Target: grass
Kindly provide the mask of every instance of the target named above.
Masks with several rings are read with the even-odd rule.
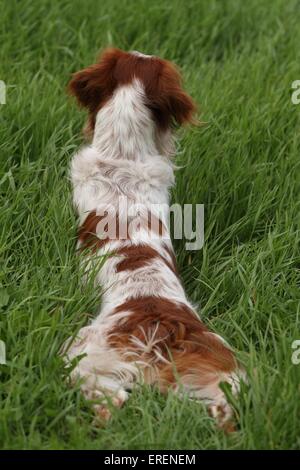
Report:
[[[299,204],[300,106],[291,104],[291,83],[299,78],[300,9],[298,1],[272,0],[183,1],[65,0],[0,0],[0,77],[7,85],[7,104],[0,106],[0,339],[6,343],[7,364],[0,367],[0,448],[29,449],[134,449],[147,448],[170,449],[295,449],[300,447],[300,365],[292,365],[292,342],[300,337],[299,276]],[[185,252],[183,240],[175,243],[180,269],[188,295],[200,307],[202,317],[212,329],[223,335],[239,353],[248,370],[250,386],[244,389],[235,404],[240,423],[238,432],[228,436],[217,430],[201,405],[172,397],[163,397],[149,389],[137,390],[123,409],[115,413],[106,429],[96,429],[92,424],[92,411],[79,392],[66,386],[62,361],[57,354],[64,340],[96,313],[100,295],[89,286],[84,291],[79,288],[78,260],[75,255],[76,220],[72,209],[68,170],[70,158],[81,141],[80,132],[84,118],[64,92],[71,73],[93,62],[100,48],[111,44],[126,49],[136,49],[168,58],[177,62],[183,70],[187,89],[199,104],[204,127],[184,130],[181,134],[177,162],[184,166],[178,173],[172,201],[205,204],[205,247],[200,252]]]

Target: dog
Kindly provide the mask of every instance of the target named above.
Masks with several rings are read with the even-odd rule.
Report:
[[[69,84],[68,90],[88,112],[88,120],[85,132],[92,140],[72,158],[71,171],[74,205],[79,216],[78,247],[86,264],[84,277],[89,279],[93,271],[95,286],[102,289],[101,308],[91,324],[82,328],[76,337],[68,341],[65,350],[67,362],[81,356],[71,374],[71,380],[81,379],[81,389],[87,399],[95,402],[96,413],[103,420],[109,419],[111,413],[109,404],[120,408],[128,398],[129,392],[136,383],[150,384],[166,394],[171,389],[180,396],[187,394],[190,398],[204,402],[220,427],[229,430],[233,427],[233,410],[220,386],[221,381],[229,383],[234,394],[239,391],[242,372],[233,352],[224,340],[204,325],[186,296],[178,273],[172,244],[167,225],[168,210],[158,211],[156,207],[169,205],[169,191],[175,181],[172,157],[175,151],[174,134],[176,127],[195,122],[196,105],[182,87],[181,75],[175,65],[158,57],[145,55],[137,51],[127,52],[111,47],[102,53],[97,63],[74,74]],[[130,211],[137,204],[139,208],[138,222]]]

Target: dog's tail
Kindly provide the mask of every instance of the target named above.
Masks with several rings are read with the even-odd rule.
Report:
[[[231,349],[220,336],[209,331],[189,305],[172,301],[165,299],[152,297],[148,298],[131,300],[128,304],[119,308],[132,312],[120,323],[117,323],[111,332],[109,340],[114,347],[125,352],[127,359],[140,364],[143,370],[144,379],[146,383],[158,386],[162,392],[167,392],[170,388],[179,393],[186,393],[192,398],[201,400],[207,405],[211,413],[217,420],[220,427],[230,430],[233,412],[220,385],[223,381],[229,384],[233,395],[238,394],[240,387],[240,380],[244,374]]]

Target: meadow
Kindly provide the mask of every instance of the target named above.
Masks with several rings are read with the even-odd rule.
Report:
[[[0,364],[0,449],[300,449],[300,366],[292,362],[292,342],[300,339],[299,266],[300,107],[291,102],[292,82],[300,78],[300,2],[296,0],[188,0],[101,0],[0,0],[0,78],[6,85],[6,104],[0,104],[0,337],[6,348],[6,364]],[[79,392],[79,385],[69,388],[63,362],[58,353],[64,340],[89,321],[97,311],[102,294],[91,286],[79,287],[79,260],[75,253],[76,219],[72,206],[68,169],[71,156],[83,141],[81,130],[86,116],[66,93],[66,86],[72,73],[94,62],[100,50],[108,45],[162,56],[177,63],[183,73],[186,88],[198,104],[202,126],[187,128],[179,132],[177,184],[172,193],[172,202],[205,204],[205,242],[202,251],[186,252],[184,240],[176,240],[175,247],[181,275],[190,299],[199,306],[199,314],[212,330],[222,334],[235,350],[247,369],[249,384],[233,402],[238,422],[237,432],[227,435],[217,429],[201,404],[169,395],[164,397],[148,387],[135,390],[125,407],[115,412],[107,427],[98,429],[93,423],[93,410]]]

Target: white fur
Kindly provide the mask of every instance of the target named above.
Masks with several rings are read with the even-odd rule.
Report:
[[[82,148],[73,158],[71,165],[71,174],[74,204],[78,212],[81,224],[90,211],[99,211],[112,205],[125,220],[134,204],[142,204],[145,208],[155,212],[152,205],[161,204],[168,207],[169,201],[169,189],[174,183],[173,166],[169,157],[174,147],[170,131],[163,133],[157,130],[149,110],[145,105],[144,89],[139,81],[135,80],[132,84],[117,88],[111,100],[98,112],[92,145]],[[103,292],[101,310],[91,324],[80,331],[78,337],[68,350],[69,361],[80,354],[86,354],[72,372],[72,377],[85,379],[81,388],[89,399],[107,394],[117,394],[121,404],[127,397],[125,390],[137,380],[143,380],[143,365],[138,356],[135,362],[127,362],[122,355],[108,346],[107,339],[113,325],[126,319],[131,312],[113,313],[115,308],[130,298],[149,296],[163,297],[192,306],[187,299],[179,279],[162,259],[157,258],[149,265],[133,271],[116,272],[116,265],[121,259],[117,256],[109,256],[96,276],[96,283],[101,286]],[[156,249],[167,261],[171,261],[169,253],[164,247],[162,238],[154,237],[146,230],[132,233],[132,242],[138,244],[146,244]],[[132,337],[132,344],[140,347],[141,352],[152,348],[160,361],[164,359],[155,344],[154,332],[144,332],[145,342]],[[127,244],[125,240],[112,240],[97,252],[97,256],[103,256]],[[201,399],[210,392],[208,390],[194,391],[190,389],[190,393]],[[91,256],[87,268],[87,274],[95,264],[95,256]],[[167,223],[168,211],[164,210],[160,217],[163,223]],[[218,402],[224,400],[223,392],[218,391]],[[168,235],[164,242],[171,249],[171,242]]]

